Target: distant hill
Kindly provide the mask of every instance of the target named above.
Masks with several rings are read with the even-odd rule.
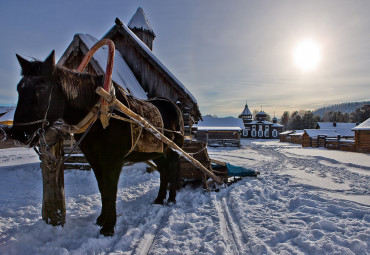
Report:
[[[337,104],[325,107],[320,108],[313,111],[314,115],[319,114],[322,118],[324,114],[324,113],[328,111],[338,112],[339,111],[343,113],[348,113],[348,114],[352,113],[356,109],[368,104],[370,105],[370,101],[365,101],[361,102],[356,102]]]

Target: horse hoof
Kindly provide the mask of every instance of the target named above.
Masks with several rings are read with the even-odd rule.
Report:
[[[103,226],[104,222],[104,221],[103,217],[98,217],[95,224],[101,227]]]
[[[155,199],[153,203],[156,204],[163,205],[164,203],[164,201],[157,198],[158,199]]]
[[[105,229],[104,227],[100,230],[100,234],[101,234],[105,236],[113,236],[114,234],[114,230],[113,228]]]
[[[176,200],[174,199],[168,199],[167,202],[168,206],[172,206],[176,204]]]

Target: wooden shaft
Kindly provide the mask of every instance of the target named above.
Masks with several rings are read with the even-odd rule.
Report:
[[[222,185],[223,183],[218,177],[206,168],[197,160],[193,158],[187,153],[184,151],[176,144],[161,133],[153,126],[147,121],[139,115],[135,113],[128,108],[119,101],[113,97],[101,87],[96,88],[96,93],[103,97],[106,101],[116,107],[135,121],[141,126],[149,131],[157,138],[166,144],[181,156],[182,156],[188,161],[199,169],[203,172],[209,177],[213,179],[217,184]]]

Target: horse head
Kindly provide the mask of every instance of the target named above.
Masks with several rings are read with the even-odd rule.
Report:
[[[17,58],[22,69],[21,73],[23,77],[17,86],[18,96],[18,101],[14,117],[13,127],[10,132],[12,138],[17,140],[30,146],[35,146],[38,142],[41,135],[59,118],[60,118],[63,111],[63,102],[58,95],[58,87],[54,86],[55,82],[53,75],[55,68],[55,52],[54,51],[43,61],[29,61],[16,54]]]

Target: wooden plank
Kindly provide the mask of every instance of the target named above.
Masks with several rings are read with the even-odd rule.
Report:
[[[150,132],[154,134],[157,138],[168,145],[173,150],[186,159],[191,163],[198,168],[205,174],[209,177],[213,179],[217,184],[222,185],[223,183],[216,175],[211,172],[206,168],[198,161],[193,158],[187,153],[184,151],[176,144],[161,133],[147,121],[139,115],[133,112],[128,108],[116,99],[114,98],[106,91],[101,87],[96,88],[96,93],[103,97],[108,102],[120,110],[127,115],[141,126],[146,129]]]

